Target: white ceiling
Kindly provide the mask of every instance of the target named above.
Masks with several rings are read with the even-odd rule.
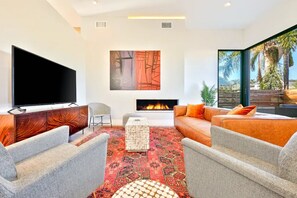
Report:
[[[56,0],[56,2],[68,1],[68,6],[72,6],[77,13],[81,16],[104,15],[120,17],[118,16],[126,17],[130,15],[147,15],[151,16],[182,15],[186,16],[186,24],[188,28],[211,29],[243,29],[250,25],[254,21],[275,7],[282,3],[285,3],[289,0],[229,0],[233,4],[229,7],[224,7],[224,5],[228,0],[98,0],[98,4],[93,4],[93,0]]]

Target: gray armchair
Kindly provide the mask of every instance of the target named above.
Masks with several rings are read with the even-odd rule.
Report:
[[[293,135],[285,147],[281,147],[256,139],[225,129],[211,126],[212,147],[209,147],[187,138],[183,139],[182,143],[184,147],[184,153],[186,173],[186,179],[188,188],[190,195],[196,198],[260,198],[269,198],[284,197],[297,198],[297,132]]]
[[[107,147],[108,134],[102,134],[83,144],[78,147],[72,144],[68,143],[69,133],[69,126],[63,126],[33,137],[13,144],[4,148],[0,143],[0,198],[6,198],[10,197],[17,198],[38,198],[42,197],[55,198],[61,197],[78,198],[86,197],[100,185],[103,183],[106,163]]]
[[[111,109],[108,105],[101,103],[90,103],[89,105],[88,103],[89,111],[89,129],[91,125],[93,126],[93,130],[94,130],[94,126],[99,125],[99,123],[102,127],[103,124],[110,124],[112,128],[111,110]],[[105,116],[109,117],[109,121],[108,123],[104,123],[104,120],[103,120]],[[98,118],[101,120],[99,122],[95,122],[95,119]]]

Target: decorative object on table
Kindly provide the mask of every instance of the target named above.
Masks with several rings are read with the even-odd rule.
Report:
[[[203,83],[203,87],[201,91],[201,94],[202,102],[204,102],[206,106],[214,106],[214,105],[216,102],[216,95],[217,91],[215,87],[215,85],[214,85],[211,87],[207,86],[204,80]]]
[[[125,136],[126,150],[129,152],[146,152],[149,148],[149,127],[147,118],[143,117],[130,117],[127,122],[125,126]]]
[[[110,90],[160,90],[160,51],[110,51]]]
[[[159,197],[170,198],[179,198],[179,196],[167,186],[156,181],[148,180],[137,180],[135,181],[130,183],[124,186],[117,191],[112,197],[113,198],[123,198],[121,197],[128,198],[155,198]]]

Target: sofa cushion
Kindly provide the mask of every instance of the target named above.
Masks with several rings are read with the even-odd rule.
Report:
[[[13,159],[4,146],[0,143],[0,175],[4,178],[10,181],[15,180],[17,177],[16,167],[14,162]]]
[[[187,108],[186,116],[191,117],[197,118],[204,119],[203,115],[204,109],[204,103],[200,104],[196,104],[198,105],[191,104],[189,104],[188,103]]]
[[[279,176],[287,180],[289,180],[293,182],[293,183],[297,183],[297,138],[297,133],[294,133],[293,135],[287,143],[282,149],[280,153],[278,162],[279,166],[279,171],[278,169]]]
[[[64,163],[77,154],[78,150],[76,146],[72,144],[66,143],[50,149],[31,157],[16,164],[16,168],[18,173],[18,177],[19,181],[23,183],[23,184],[32,182],[33,181],[45,175],[46,174],[50,174],[53,169],[57,167],[57,165]]]
[[[192,118],[193,117],[180,116],[175,119],[175,123],[177,128],[184,136],[199,142],[206,145],[210,146],[211,144],[210,135],[210,131],[211,123],[208,121],[202,119]]]
[[[187,111],[187,106],[177,105],[175,106],[174,107],[174,115],[175,117],[180,116],[185,116]]]
[[[204,119],[210,122],[211,122],[212,117],[218,115],[224,115],[228,113],[229,111],[229,109],[225,109],[212,107],[205,107],[204,110]]]

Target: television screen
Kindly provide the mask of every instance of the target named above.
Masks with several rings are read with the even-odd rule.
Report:
[[[12,99],[13,107],[17,107],[35,105],[55,104],[68,103],[76,103],[76,71],[49,60],[36,55],[14,46],[12,46]]]

